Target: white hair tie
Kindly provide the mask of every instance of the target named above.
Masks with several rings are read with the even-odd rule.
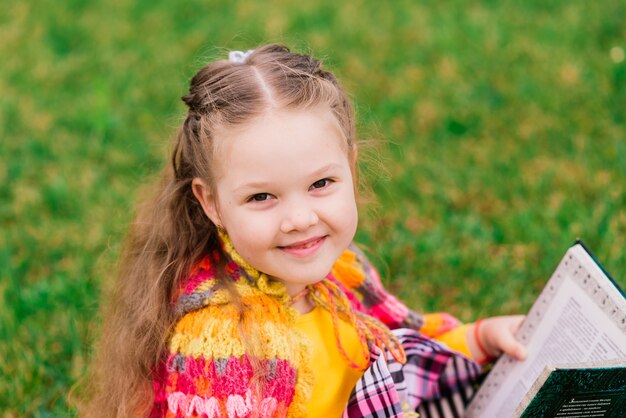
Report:
[[[247,50],[246,52],[235,50],[237,51],[230,51],[228,56],[228,60],[231,62],[236,63],[244,63],[249,56],[255,51],[253,50]]]

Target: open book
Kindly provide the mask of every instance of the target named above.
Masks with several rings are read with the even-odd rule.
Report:
[[[531,309],[516,335],[517,339],[527,347],[528,357],[523,363],[504,355],[498,360],[467,408],[465,418],[511,417],[544,369],[568,365],[607,361],[626,362],[626,298],[624,293],[580,242],[569,249]]]

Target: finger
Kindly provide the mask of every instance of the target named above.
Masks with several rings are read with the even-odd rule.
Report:
[[[524,346],[515,339],[512,333],[501,333],[498,340],[498,345],[501,350],[505,353],[517,360],[524,360],[527,356],[527,352]]]
[[[515,334],[521,325],[524,319],[525,319],[525,315],[515,315],[510,317],[512,320],[510,330],[511,328],[511,332]]]

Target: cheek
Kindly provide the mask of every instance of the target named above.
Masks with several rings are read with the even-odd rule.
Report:
[[[350,206],[352,207],[347,211],[347,216],[346,223],[351,226],[350,227],[351,240],[352,240],[356,232],[358,224],[358,210],[355,203]]]
[[[243,210],[233,210],[225,221],[225,227],[237,251],[246,259],[253,257],[261,249],[266,247],[273,242],[275,227],[273,221],[266,216],[263,216],[258,213],[251,212]]]
[[[332,215],[335,223],[335,227],[340,228],[344,234],[353,236],[356,231],[358,220],[358,212],[353,191],[351,189],[342,194],[341,198],[336,201],[334,206],[332,209]]]

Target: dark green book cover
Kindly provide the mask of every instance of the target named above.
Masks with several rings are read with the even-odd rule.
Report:
[[[522,406],[529,401],[528,405],[519,416],[523,418],[540,417],[571,417],[626,417],[626,366],[620,367],[568,368],[546,369],[536,382],[533,388],[540,387],[535,395],[528,394]]]

